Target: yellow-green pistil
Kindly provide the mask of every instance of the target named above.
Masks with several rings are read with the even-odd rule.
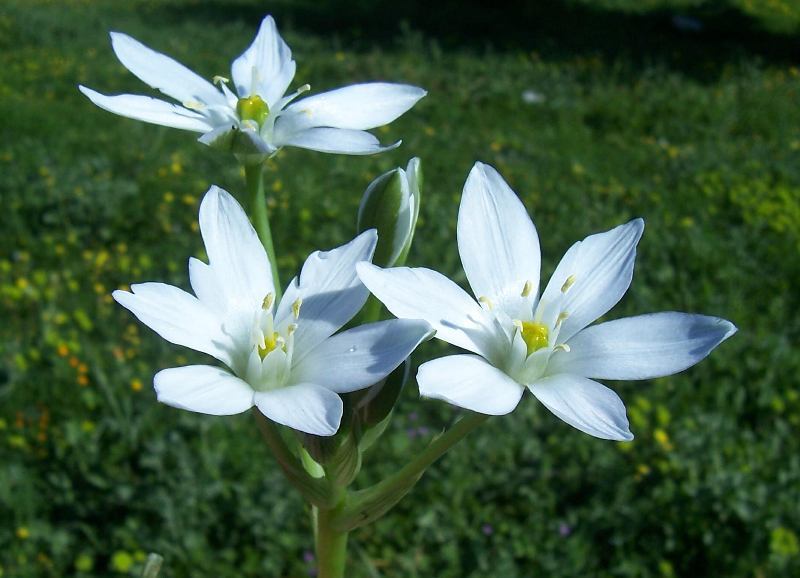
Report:
[[[524,321],[520,323],[521,335],[527,347],[527,354],[529,355],[536,351],[548,346],[548,342],[549,330],[547,326],[533,321]]]
[[[265,101],[258,95],[253,95],[248,97],[239,99],[236,106],[237,113],[241,120],[254,120],[260,127],[269,116],[269,107]]]

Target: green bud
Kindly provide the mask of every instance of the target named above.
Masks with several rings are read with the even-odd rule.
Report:
[[[246,98],[242,98],[237,101],[236,107],[237,113],[241,120],[253,120],[260,127],[268,117],[269,113],[269,107],[265,101],[258,95],[253,95]]]
[[[420,201],[420,185],[422,180],[420,160],[415,157],[410,160],[406,169],[398,168],[379,176],[366,189],[359,208],[357,226],[359,233],[374,227],[378,232],[378,242],[373,260],[375,264],[384,267],[398,266],[403,264],[411,245],[418,216]]]

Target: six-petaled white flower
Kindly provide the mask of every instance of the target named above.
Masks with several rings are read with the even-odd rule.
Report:
[[[610,321],[586,327],[611,309],[625,295],[632,278],[636,247],[644,228],[640,218],[574,244],[566,253],[543,292],[539,296],[540,252],[537,232],[522,203],[494,169],[477,162],[465,184],[457,224],[458,247],[465,273],[476,300],[443,275],[425,268],[381,269],[367,262],[357,265],[361,281],[399,318],[427,320],[436,331],[436,337],[478,355],[450,355],[422,364],[417,375],[421,394],[486,414],[506,414],[515,408],[526,388],[560,419],[595,437],[617,440],[632,440],[624,405],[616,393],[593,379],[637,380],[669,375],[691,367],[737,330],[725,319],[699,315],[665,312]]]
[[[354,271],[357,262],[371,259],[377,238],[374,230],[366,231],[350,242],[330,251],[311,254],[279,303],[274,300],[275,290],[267,255],[241,206],[227,192],[212,186],[201,203],[199,222],[210,264],[191,258],[189,262],[190,281],[196,297],[178,288],[160,283],[132,284],[130,292],[115,290],[114,298],[167,341],[209,354],[226,365],[230,370],[204,364],[162,370],[153,379],[159,400],[169,405],[206,414],[227,415],[243,412],[255,405],[269,419],[316,436],[336,433],[342,416],[342,402],[338,394],[365,388],[384,378],[404,360],[419,343],[430,336],[431,327],[423,321],[395,320],[372,323],[334,334],[361,309],[369,294]]]
[[[234,152],[268,155],[287,145],[331,153],[370,154],[393,148],[399,142],[384,148],[373,135],[365,131],[391,122],[411,108],[426,93],[423,89],[409,85],[378,82],[353,85],[292,102],[298,96],[311,88],[306,84],[290,94],[285,94],[294,77],[296,66],[288,46],[278,33],[273,18],[267,15],[263,20],[256,38],[248,49],[233,62],[231,73],[234,91],[227,87],[228,78],[214,77],[217,87],[174,60],[147,47],[125,34],[111,32],[112,46],[121,63],[139,79],[179,102],[174,104],[146,96],[126,94],[108,97],[81,85],[80,90],[99,107],[117,114],[146,122],[203,133],[199,140],[204,144],[231,147]]]

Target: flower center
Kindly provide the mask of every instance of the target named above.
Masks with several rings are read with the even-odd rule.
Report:
[[[253,95],[245,98],[240,98],[237,102],[236,107],[237,113],[241,120],[250,120],[255,121],[260,127],[269,116],[269,107],[265,101],[258,95]]]
[[[529,355],[536,351],[548,346],[549,330],[547,326],[537,322],[531,321],[524,321],[519,324],[522,337],[527,347],[527,354]]]
[[[286,340],[277,332],[273,331],[271,336],[265,334],[263,341],[258,346],[258,354],[262,360],[272,351],[279,346],[286,352]]]

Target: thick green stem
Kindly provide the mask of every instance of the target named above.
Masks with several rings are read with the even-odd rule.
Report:
[[[326,510],[315,508],[315,523],[316,552],[318,567],[318,578],[344,578],[347,554],[348,531],[338,531],[334,526],[335,515],[338,509]]]
[[[335,527],[340,531],[348,531],[371,522],[381,517],[406,495],[424,473],[428,467],[468,434],[488,419],[488,415],[470,413],[436,438],[399,471],[370,488],[353,493],[345,507],[335,515]]]
[[[264,166],[263,162],[244,165],[248,199],[247,200],[247,207],[251,221],[267,253],[271,266],[273,281],[275,288],[275,303],[279,302],[281,297],[281,285],[279,277],[276,258],[268,215],[264,185],[263,172]]]

